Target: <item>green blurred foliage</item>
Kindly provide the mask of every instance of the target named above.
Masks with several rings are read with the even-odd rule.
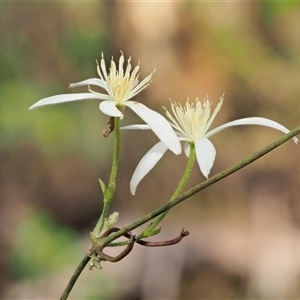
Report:
[[[51,94],[52,90],[48,87],[38,86],[32,83],[26,83],[18,81],[6,81],[0,85],[0,99],[10,99],[1,107],[0,114],[0,146],[6,148],[12,147],[14,148],[33,143],[47,155],[64,155],[71,151],[85,157],[87,161],[94,160],[100,162],[104,159],[107,152],[111,145],[110,140],[106,141],[102,138],[101,129],[106,128],[107,118],[100,114],[97,102],[91,101],[87,103],[80,102],[71,104],[55,106],[32,111],[28,111],[28,107],[34,103],[34,101]],[[99,148],[101,148],[101,155],[99,155]],[[67,94],[70,91],[65,89]]]
[[[17,238],[15,241],[14,249],[11,253],[10,258],[10,275],[12,280],[18,280],[30,277],[35,278],[44,275],[62,268],[71,264],[76,264],[81,256],[78,245],[79,239],[78,241],[79,236],[74,232],[69,229],[64,228],[60,226],[44,212],[38,211],[32,211],[29,215],[25,216],[19,223],[14,233]]]
[[[262,18],[265,23],[269,26],[272,26],[274,22],[279,15],[287,14],[292,11],[298,8],[299,8],[299,1],[261,1],[262,7]]]
[[[0,36],[3,42],[0,48],[0,98],[2,102],[0,113],[0,147],[18,147],[33,143],[47,155],[65,155],[69,150],[84,156],[88,160],[94,160],[101,162],[104,158],[110,145],[109,141],[104,142],[101,132],[106,126],[107,118],[101,114],[98,108],[99,101],[94,101],[75,103],[29,112],[28,107],[40,99],[51,95],[75,92],[67,87],[73,81],[79,81],[97,76],[95,59],[99,59],[102,51],[109,53],[110,46],[108,38],[109,32],[109,25],[101,26],[94,25],[87,29],[65,23],[56,34],[54,41],[58,45],[48,46],[48,35],[44,40],[44,47],[49,49],[49,55],[53,55],[53,48],[59,47],[61,58],[49,57],[49,61],[54,61],[54,65],[49,66],[48,71],[44,67],[43,74],[37,78],[35,73],[43,62],[39,48],[43,49],[42,44],[38,45],[31,44],[37,34],[31,31],[31,24],[24,28],[21,21],[15,19],[12,14],[21,11],[20,6],[5,6],[0,15],[0,20],[5,29]],[[26,8],[38,19],[38,14],[44,15],[47,6],[36,6],[29,4]],[[62,77],[46,79],[52,73],[51,69],[56,68],[55,59],[64,64],[59,66],[62,71]],[[49,13],[60,13],[52,9],[59,6],[49,4]],[[40,31],[47,31],[47,23],[41,25]],[[99,148],[103,149],[100,157]],[[38,46],[36,50],[32,51],[34,46]],[[101,12],[101,4],[97,5]],[[15,30],[20,26],[19,30]]]
[[[60,36],[62,48],[61,46],[62,51],[68,59],[68,60],[78,71],[82,76],[83,79],[86,75],[87,78],[95,77],[99,76],[97,74],[93,75],[94,71],[91,67],[93,63],[96,68],[95,59],[99,61],[101,52],[105,53],[110,54],[112,49],[109,44],[108,36],[109,30],[108,26],[101,26],[98,31],[89,31],[78,28],[71,27],[64,30]]]

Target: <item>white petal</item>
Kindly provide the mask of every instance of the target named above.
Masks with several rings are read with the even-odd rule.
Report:
[[[220,126],[212,130],[206,134],[204,136],[208,138],[218,132],[224,129],[232,126],[245,125],[259,125],[273,128],[278,130],[284,133],[288,133],[290,132],[287,128],[280,124],[272,120],[264,118],[258,117],[253,117],[251,118],[246,118],[233,121]],[[294,142],[297,144],[298,140],[296,137],[293,137]]]
[[[70,84],[70,88],[86,85],[93,85],[100,86],[102,88],[106,89],[107,87],[107,83],[101,79],[97,78],[93,78],[89,79],[75,83]]]
[[[123,117],[123,115],[121,111],[117,109],[116,104],[118,104],[114,101],[107,100],[109,101],[104,101],[100,103],[99,107],[100,111],[109,116],[116,117]]]
[[[189,157],[190,153],[190,144],[187,142],[185,142],[184,145],[184,151],[186,156]]]
[[[149,125],[143,124],[136,124],[134,125],[130,125],[122,127],[119,129],[132,130],[147,130],[151,129]]]
[[[130,182],[130,190],[133,195],[135,195],[136,189],[139,183],[145,176],[156,164],[161,158],[168,149],[164,143],[163,142],[159,142],[150,149],[141,160],[135,170]]]
[[[216,153],[215,147],[213,145],[208,139],[204,138],[200,139],[196,139],[195,142],[196,157],[201,171],[206,178],[207,178],[213,165],[215,159]]]
[[[131,101],[128,101],[124,104],[129,107],[144,121],[149,125],[152,130],[158,137],[170,150],[176,154],[181,154],[181,147],[180,142],[176,134],[167,120],[162,116],[158,113],[150,109],[144,105],[140,103]]]
[[[82,100],[95,99],[101,99],[103,98],[99,96],[91,93],[77,93],[75,94],[65,94],[57,95],[41,99],[33,105],[29,107],[29,110],[31,110],[42,106],[55,104],[67,102]]]

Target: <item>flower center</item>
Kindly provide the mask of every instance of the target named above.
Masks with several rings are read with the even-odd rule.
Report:
[[[129,97],[128,96],[133,88],[136,86],[135,81],[133,77],[127,78],[122,76],[121,77],[117,70],[115,74],[114,73],[113,75],[111,70],[109,77],[108,75],[107,81],[109,89],[109,93],[113,100],[117,102],[122,105],[123,104],[127,101]]]
[[[139,82],[138,78],[139,74],[137,74],[139,69],[139,65],[135,67],[130,74],[131,68],[131,64],[130,62],[131,58],[128,59],[126,68],[125,73],[123,68],[124,62],[124,57],[122,53],[119,62],[118,70],[113,59],[111,61],[110,71],[108,75],[107,73],[105,63],[103,55],[101,61],[101,71],[98,64],[97,70],[99,75],[102,80],[106,81],[107,87],[107,91],[112,100],[117,102],[121,106],[123,106],[125,102],[136,94],[135,88]]]
[[[222,97],[214,112],[210,118],[210,110],[211,102],[206,98],[202,104],[196,97],[196,103],[190,103],[188,99],[185,106],[181,106],[181,105],[175,102],[171,102],[171,106],[174,117],[166,110],[167,116],[171,120],[171,124],[178,132],[178,136],[183,138],[188,141],[192,142],[196,139],[201,139],[205,134],[210,126],[212,122],[219,110],[223,101]]]

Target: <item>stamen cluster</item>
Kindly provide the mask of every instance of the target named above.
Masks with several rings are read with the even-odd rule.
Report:
[[[197,97],[196,99],[196,103],[189,103],[189,98],[184,106],[173,101],[171,101],[171,107],[174,117],[166,109],[166,113],[171,122],[172,127],[177,131],[178,136],[183,138],[188,141],[193,142],[196,138],[201,139],[207,131],[220,108],[223,102],[223,98],[221,98],[219,103],[216,108],[212,116],[210,118],[210,110],[211,102],[206,98],[202,104]]]

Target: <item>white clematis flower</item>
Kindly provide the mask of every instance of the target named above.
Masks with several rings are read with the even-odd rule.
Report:
[[[260,125],[270,127],[286,133],[290,132],[287,128],[276,122],[265,118],[257,117],[246,118],[233,121],[220,126],[208,132],[208,130],[221,107],[223,102],[223,95],[211,116],[210,111],[211,102],[206,98],[202,104],[197,98],[195,106],[187,101],[185,107],[171,101],[171,105],[173,116],[167,109],[166,112],[171,124],[175,131],[179,140],[185,142],[184,147],[185,153],[189,158],[190,148],[190,144],[195,144],[196,157],[198,164],[203,175],[207,178],[215,160],[216,152],[215,148],[208,138],[220,131],[231,126],[244,125]],[[151,170],[164,154],[167,150],[166,146],[163,143],[159,142],[149,150],[139,163],[132,177],[130,184],[131,193],[134,195],[136,191],[137,186],[146,174]],[[122,129],[149,129],[149,126],[145,125],[133,125],[124,127]],[[299,140],[295,137],[293,139],[296,144]]]
[[[28,109],[31,110],[42,106],[81,100],[90,100],[88,99],[104,100],[99,104],[99,109],[105,114],[112,117],[118,117],[123,118],[123,111],[126,106],[133,110],[149,127],[158,137],[162,141],[166,147],[176,154],[181,154],[181,147],[177,137],[168,121],[161,115],[138,102],[129,100],[148,86],[155,70],[142,81],[139,83],[138,76],[139,64],[131,71],[131,58],[128,59],[126,68],[124,71],[124,57],[121,51],[118,69],[112,57],[109,74],[107,72],[103,54],[102,55],[100,66],[97,61],[97,71],[100,78],[92,78],[76,83],[70,84],[70,88],[86,85],[93,85],[104,89],[108,94],[98,93],[89,88],[89,93],[78,93],[57,95],[41,99]]]

